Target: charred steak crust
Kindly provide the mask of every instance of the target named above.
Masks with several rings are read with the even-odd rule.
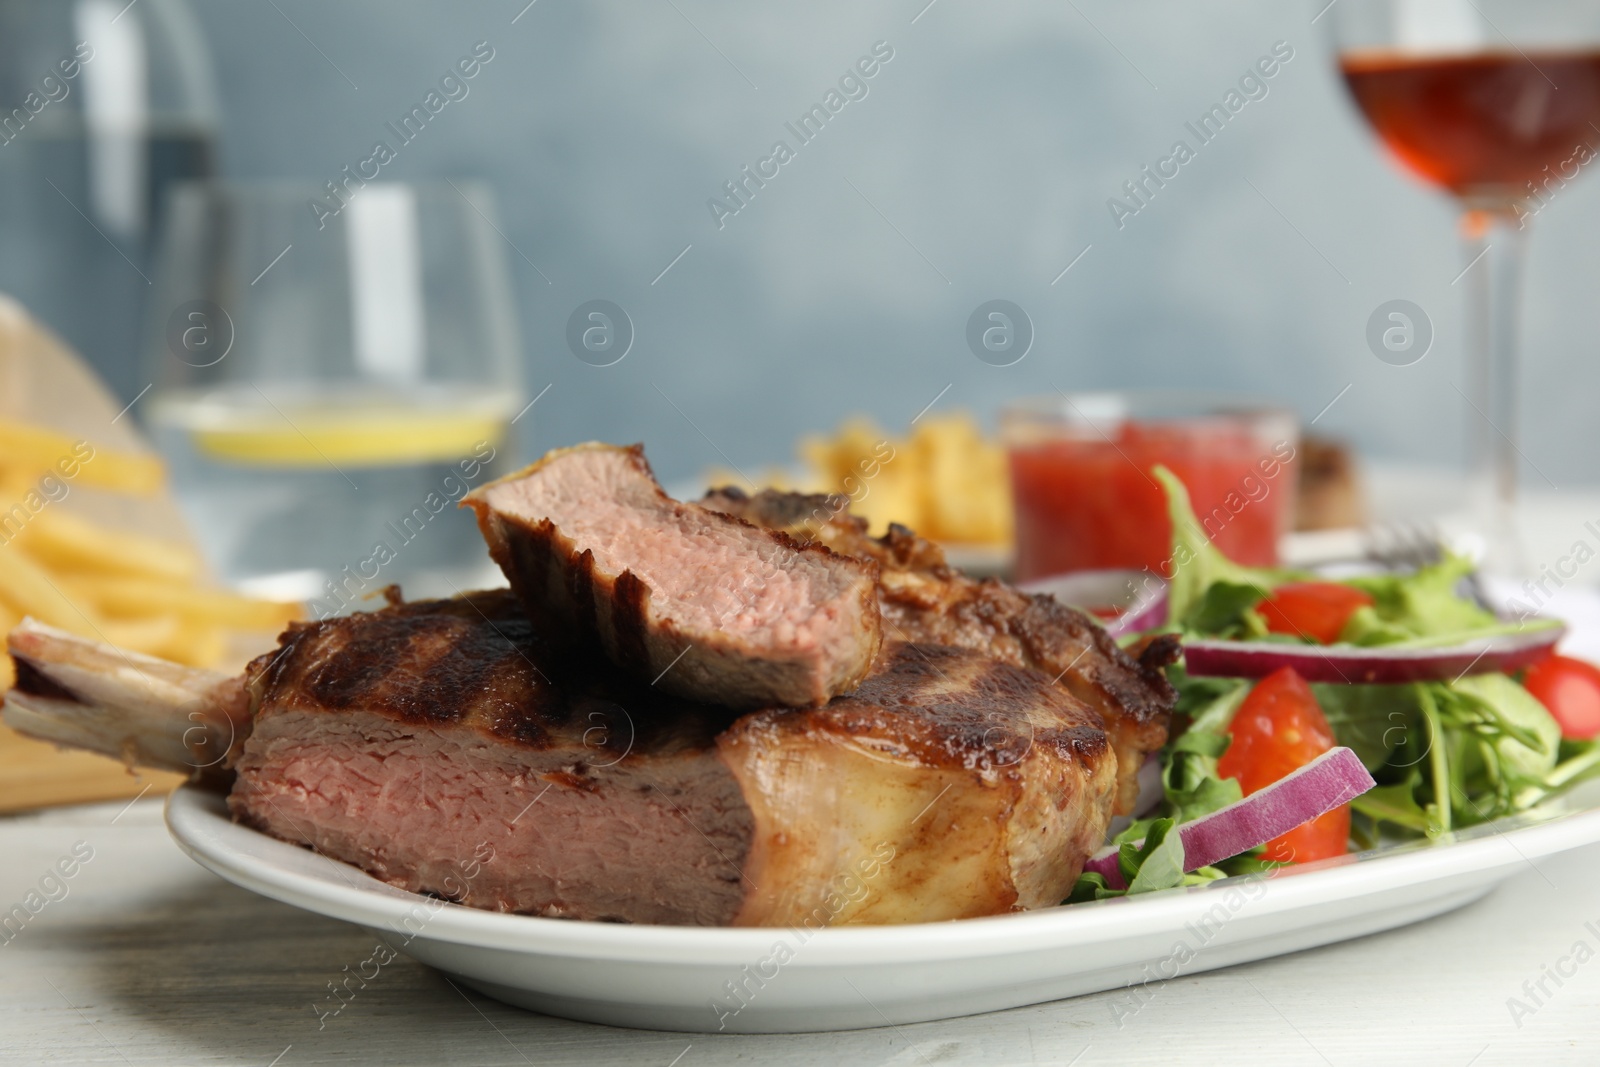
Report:
[[[767,490],[752,496],[732,486],[707,493],[703,505],[828,546],[837,552],[876,560],[880,565],[879,596],[887,640],[932,642],[982,651],[1001,661],[1042,670],[1100,713],[1118,759],[1117,812],[1128,813],[1137,797],[1137,773],[1146,755],[1164,745],[1176,693],[1160,669],[1171,648],[1136,661],[1087,616],[1047,596],[1028,594],[996,579],[974,580],[947,565],[940,547],[895,524],[880,538],[869,537],[865,521],[848,513],[848,497]]]
[[[855,687],[871,668],[882,642],[874,563],[843,556],[726,514],[670,500],[657,484],[640,448],[589,444],[553,452],[531,467],[472,492],[462,503],[473,508],[490,550],[545,639],[570,648],[596,647],[634,677],[691,699],[743,709],[771,704],[816,705]],[[640,526],[632,538],[580,527],[599,503]],[[588,494],[581,501],[567,498],[577,484]],[[564,507],[574,513],[564,520],[546,513]]]

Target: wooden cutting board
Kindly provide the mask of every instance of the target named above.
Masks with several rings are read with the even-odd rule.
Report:
[[[87,752],[59,749],[53,745],[25,737],[0,724],[0,815],[52,806],[146,796],[163,796],[185,780],[180,774],[142,770],[132,774],[117,760]]]

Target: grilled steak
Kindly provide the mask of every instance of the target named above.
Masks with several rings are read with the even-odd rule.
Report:
[[[1105,839],[1116,767],[1097,714],[1038,672],[1005,664],[970,650],[903,643],[887,653],[885,664],[860,689],[821,708],[768,710],[744,716],[718,742],[754,814],[756,833],[746,867],[752,882],[736,920],[741,925],[798,925],[827,898],[818,888],[833,886],[833,922],[894,923],[970,917],[1061,903],[1083,862]]]
[[[691,504],[675,503],[660,490],[640,449],[588,444],[553,452],[528,469],[475,490],[463,503],[474,508],[491,552],[547,640],[563,643],[591,637],[611,660],[636,677],[693,700],[739,708],[818,705],[855,687],[869,670],[880,647],[881,633],[872,562],[839,556],[818,545],[802,546],[788,537]]]
[[[1128,813],[1138,796],[1137,772],[1146,755],[1165,744],[1169,715],[1177,696],[1160,669],[1177,656],[1176,641],[1164,637],[1150,643],[1135,661],[1085,615],[1047,596],[1027,594],[995,579],[975,580],[946,565],[942,549],[896,524],[881,538],[868,537],[866,521],[849,514],[847,498],[766,490],[752,497],[733,487],[711,491],[701,502],[706,506],[788,534],[801,541],[820,543],[839,553],[877,561],[879,568],[879,599],[887,640],[935,643],[980,651],[1002,662],[1040,669],[1101,714],[1118,761],[1117,813]]]
[[[137,753],[157,765],[192,765],[181,739],[198,721],[225,724],[242,688],[253,707],[237,751],[230,807],[239,820],[355,865],[397,886],[492,909],[585,919],[684,924],[808,925],[926,921],[1058,903],[1105,832],[1115,763],[1096,714],[1042,674],[967,650],[906,643],[890,651],[860,691],[819,708],[736,712],[686,703],[646,685],[577,668],[535,634],[509,590],[451,600],[393,605],[386,610],[290,627],[278,651],[251,664],[243,687],[198,675],[192,691],[173,683],[167,719],[145,715]],[[140,697],[144,680],[116,669],[114,650],[83,673],[84,642],[26,623],[10,639],[29,689],[7,702],[7,721],[36,733],[42,717],[95,704],[95,723],[121,738],[114,713]]]

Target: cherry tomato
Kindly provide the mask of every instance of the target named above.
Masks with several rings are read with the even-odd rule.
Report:
[[[1229,728],[1232,743],[1217,765],[1219,776],[1236,778],[1247,796],[1275,782],[1334,747],[1334,734],[1308,685],[1292,668],[1284,667],[1258,682],[1239,708]],[[1348,848],[1350,813],[1347,805],[1335,809],[1267,843],[1265,857],[1282,862],[1307,862],[1344,854]]]
[[[1600,668],[1585,661],[1559,655],[1552,655],[1527,669],[1523,684],[1547,709],[1560,725],[1563,737],[1575,740],[1590,740],[1600,734]]]
[[[1361,590],[1333,582],[1291,582],[1277,587],[1270,597],[1258,604],[1255,610],[1265,621],[1270,632],[1310,638],[1319,644],[1330,644],[1336,641],[1351,615],[1360,607],[1373,605],[1375,601],[1371,595]]]

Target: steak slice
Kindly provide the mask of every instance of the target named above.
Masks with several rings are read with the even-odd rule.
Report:
[[[175,685],[167,716],[140,713],[137,752],[187,762],[183,740],[196,721],[217,722],[247,694],[254,711],[240,735],[229,807],[239,821],[357,866],[396,886],[488,909],[581,919],[678,924],[806,925],[927,921],[1057,904],[1105,833],[1115,762],[1095,713],[1039,672],[1000,663],[972,650],[898,645],[857,693],[816,709],[768,709],[745,714],[683,702],[642,684],[583,675],[533,633],[511,591],[503,590],[291,626],[277,653],[259,658],[231,686],[197,675],[192,692]],[[66,672],[75,654],[44,632],[29,639],[29,694],[45,694],[22,726],[32,732],[43,716],[90,701],[107,737],[127,739],[117,713],[145,701],[142,681],[114,671],[111,649],[90,678]]]
[[[1176,694],[1161,668],[1176,657],[1176,641],[1160,638],[1146,647],[1137,661],[1088,617],[1048,596],[1025,593],[997,579],[975,580],[948,566],[940,547],[895,524],[881,539],[868,536],[866,522],[848,513],[848,498],[767,490],[753,496],[731,487],[708,492],[703,505],[788,534],[801,541],[820,543],[839,553],[874,560],[879,564],[879,599],[887,640],[937,643],[980,651],[1002,662],[1040,669],[1101,714],[1118,760],[1116,812],[1129,814],[1138,794],[1137,773],[1146,755],[1164,745]]]
[[[860,683],[880,650],[881,634],[874,566],[692,504],[673,502],[657,484],[640,448],[590,444],[554,451],[526,470],[480,488],[467,496],[490,550],[537,626],[552,641],[568,644],[590,637],[613,661],[636,677],[689,699],[736,708],[818,705]]]

